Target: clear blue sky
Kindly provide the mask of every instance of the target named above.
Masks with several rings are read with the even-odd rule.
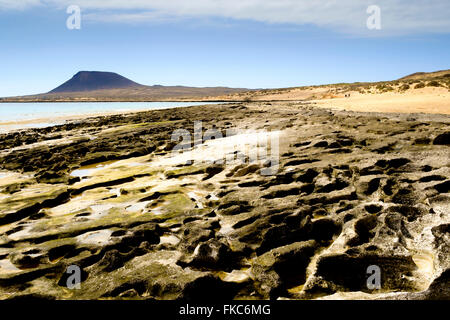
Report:
[[[119,1],[105,1],[25,0],[21,3],[15,0],[0,0],[0,96],[20,95],[47,92],[67,80],[80,70],[114,71],[142,84],[267,88],[343,82],[391,80],[418,71],[431,71],[450,68],[450,1],[380,1],[382,30],[367,30],[366,23],[368,1],[362,1],[358,4],[344,0],[335,8],[326,5],[332,1],[317,0],[315,7],[308,6],[304,0],[264,1],[256,0],[226,1],[201,0],[195,1],[166,0],[144,1],[137,0]],[[67,5],[79,3],[82,13],[80,30],[70,30],[66,27]],[[419,7],[426,2],[430,8]]]

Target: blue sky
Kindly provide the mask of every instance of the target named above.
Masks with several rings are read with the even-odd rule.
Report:
[[[142,84],[153,85],[225,86],[255,88],[270,88],[341,82],[390,80],[418,71],[431,71],[450,68],[450,2],[446,0],[412,0],[348,1],[317,0],[312,3],[302,0],[227,0],[201,0],[183,1],[179,0],[77,1],[55,0],[0,0],[0,97],[47,92],[68,79],[79,70],[114,71]],[[80,5],[81,13],[81,30],[69,30],[66,26],[67,15],[66,8],[72,4]],[[366,9],[369,4],[380,5],[381,30],[369,30],[366,26],[367,14]]]

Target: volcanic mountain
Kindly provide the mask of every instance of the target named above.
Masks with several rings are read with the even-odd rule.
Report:
[[[69,80],[47,93],[14,97],[0,98],[0,102],[47,102],[70,101],[215,101],[226,95],[235,94],[248,91],[250,89],[220,87],[199,87],[177,86],[167,86],[157,85],[149,86],[140,84],[133,81],[116,73],[111,72],[89,71],[80,71]]]
[[[88,91],[104,89],[131,88],[134,87],[140,87],[143,86],[122,76],[116,73],[110,72],[88,71],[81,71],[76,73],[72,78],[56,88],[50,91],[49,93],[76,92]]]

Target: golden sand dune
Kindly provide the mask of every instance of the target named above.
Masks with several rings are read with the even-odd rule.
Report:
[[[395,92],[372,94],[361,94],[357,92],[350,93],[350,97],[316,100],[317,106],[350,111],[375,112],[415,113],[450,114],[450,93],[448,89],[442,88],[422,88],[424,89],[412,90],[403,93]]]

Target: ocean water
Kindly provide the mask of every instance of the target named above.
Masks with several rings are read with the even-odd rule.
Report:
[[[7,131],[15,129],[37,127],[44,127],[64,123],[65,120],[84,115],[93,115],[105,113],[117,113],[133,111],[162,109],[210,104],[216,104],[205,102],[76,102],[54,103],[47,103],[0,103],[0,131]]]

